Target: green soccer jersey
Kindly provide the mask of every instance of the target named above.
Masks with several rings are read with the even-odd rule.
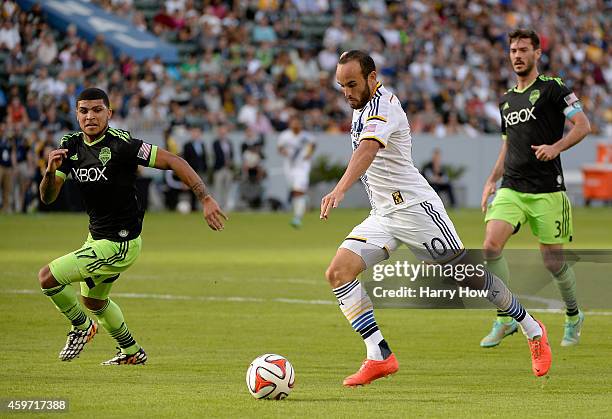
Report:
[[[69,174],[76,181],[82,195],[85,207],[90,219],[89,230],[94,240],[104,239],[120,242],[132,240],[140,235],[144,216],[144,209],[138,200],[135,185],[138,165],[152,167],[155,162],[158,147],[132,137],[128,131],[109,127],[99,138],[90,143],[84,141],[82,132],[69,133],[61,139],[59,148],[69,149],[66,157],[55,174],[65,179]]]
[[[507,151],[504,163],[504,172],[501,186],[525,193],[545,193],[565,190],[561,161],[560,156],[550,161],[541,161],[536,158],[532,145],[553,144],[562,138],[565,120],[581,110],[579,99],[560,79],[539,75],[531,85],[520,91],[515,88],[505,93],[500,104],[500,111],[502,119],[502,135],[507,143]]]

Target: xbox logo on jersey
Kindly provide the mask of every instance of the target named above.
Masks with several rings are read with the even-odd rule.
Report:
[[[537,119],[533,113],[536,107],[532,106],[531,108],[524,108],[518,111],[512,112],[504,116],[505,123],[509,126],[512,126],[521,123],[525,122],[533,118],[534,120]]]
[[[108,180],[104,173],[106,169],[106,167],[101,168],[97,167],[93,167],[91,168],[73,168],[72,173],[73,177],[80,182],[95,182],[101,180]]]

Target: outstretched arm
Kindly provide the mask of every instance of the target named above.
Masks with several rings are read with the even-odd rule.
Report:
[[[336,208],[343,199],[346,192],[367,170],[374,159],[381,146],[377,141],[365,139],[361,141],[357,149],[353,154],[350,160],[347,168],[344,174],[332,191],[322,199],[320,218],[326,220],[332,208]]]
[[[50,152],[46,171],[40,185],[39,189],[42,203],[49,204],[55,201],[64,183],[64,179],[60,176],[56,176],[56,170],[61,166],[63,159],[67,157],[68,149],[58,149]]]
[[[221,210],[216,202],[209,193],[204,183],[197,173],[193,170],[185,160],[163,149],[159,148],[155,160],[154,168],[165,170],[173,170],[183,183],[187,185],[193,192],[202,204],[204,216],[210,228],[216,231],[222,230],[224,226],[224,220],[229,219]]]

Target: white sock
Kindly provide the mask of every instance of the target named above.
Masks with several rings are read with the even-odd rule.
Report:
[[[391,353],[378,327],[374,317],[373,306],[371,300],[359,281],[356,279],[350,282],[332,290],[339,302],[339,307],[351,325],[354,330],[360,333],[366,345],[367,355],[367,359],[378,360],[384,360]]]
[[[543,332],[541,327],[529,313],[526,313],[524,319],[520,323],[521,328],[523,333],[528,339],[532,339],[536,336],[542,336]]]
[[[305,213],[306,207],[306,197],[305,195],[301,195],[293,198],[293,202],[294,216],[295,218],[302,219]]]
[[[379,343],[384,340],[384,339],[379,329],[373,334],[364,340],[366,346],[366,350],[367,354],[366,355],[367,359],[378,360],[384,360],[385,358],[382,353],[380,348]]]

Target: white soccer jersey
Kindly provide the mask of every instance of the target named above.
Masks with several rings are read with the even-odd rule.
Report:
[[[306,163],[310,166],[310,159],[307,158],[310,148],[315,144],[313,136],[309,133],[305,131],[301,131],[296,135],[291,129],[287,129],[280,134],[278,138],[278,147],[284,148],[287,152],[287,156],[284,158],[286,166],[293,167],[298,167]]]
[[[367,171],[361,178],[369,198],[372,208],[372,213],[378,215],[384,215],[399,209],[423,202],[437,195],[414,165],[411,153],[411,141],[410,128],[407,117],[398,98],[390,92],[379,82],[373,97],[362,110],[354,110],[351,131],[352,148],[354,152],[362,139],[377,140],[382,146]]]

